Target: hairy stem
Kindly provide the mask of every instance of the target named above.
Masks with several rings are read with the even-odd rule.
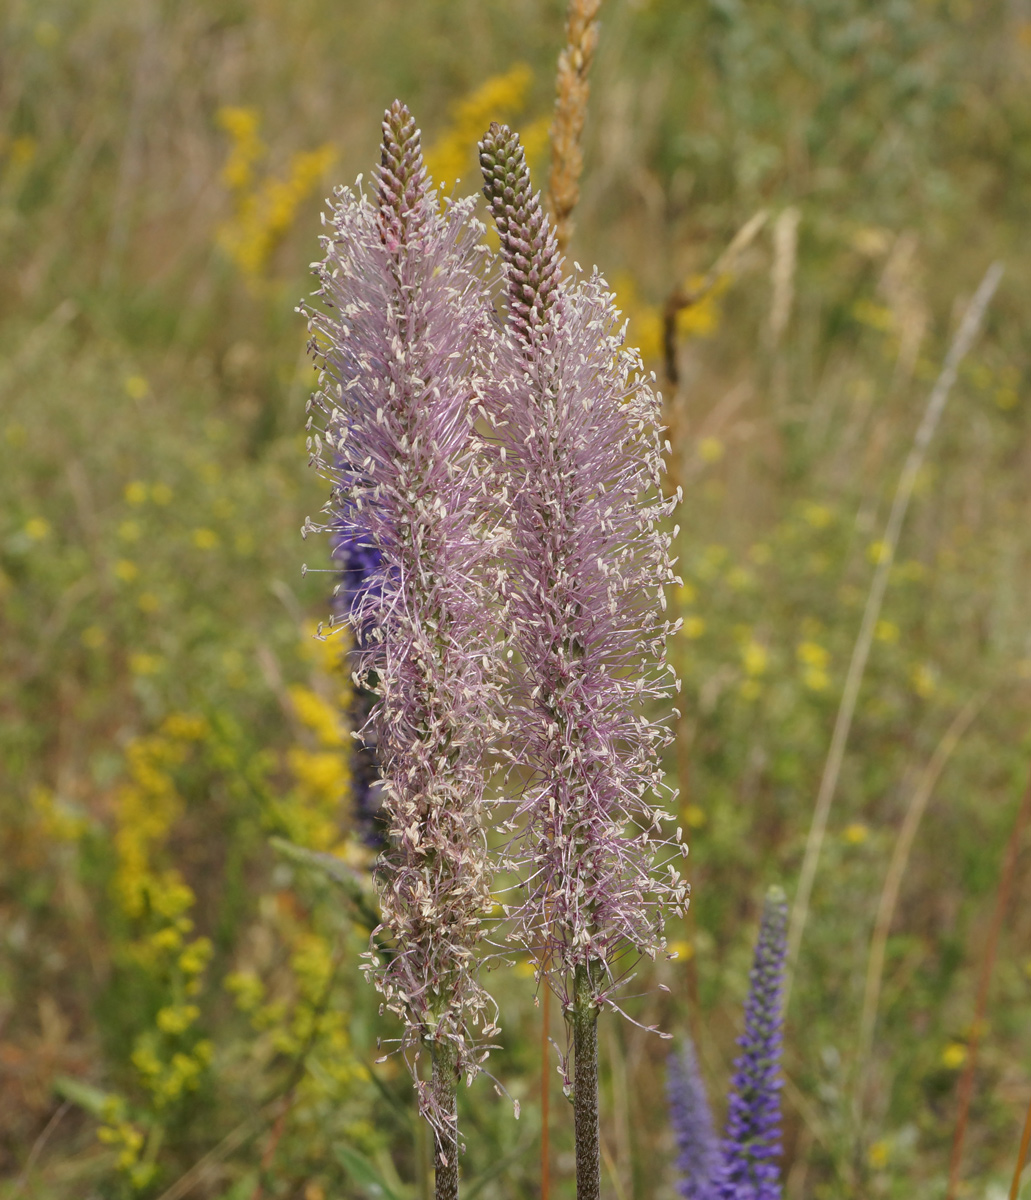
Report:
[[[574,999],[572,1013],[574,1056],[574,1115],[576,1154],[576,1200],[600,1200],[600,1144],[598,1098],[598,1044],[597,1033],[598,1009],[595,999],[602,963],[594,961],[587,965],[576,966],[574,977]]]
[[[432,1055],[432,1085],[440,1124],[434,1131],[435,1200],[457,1200],[458,1190],[457,1088],[458,1076],[455,1046],[446,1041],[433,1044]]]

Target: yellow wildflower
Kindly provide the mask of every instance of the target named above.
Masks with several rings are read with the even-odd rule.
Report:
[[[815,529],[825,529],[833,519],[833,511],[828,506],[816,503],[809,503],[803,510],[803,516],[807,523]]]
[[[762,676],[767,670],[769,655],[767,648],[752,638],[742,647],[741,654],[743,664],[746,674],[755,677]]]
[[[683,818],[686,824],[691,828],[701,828],[707,823],[707,816],[704,810],[699,805],[693,804],[688,804],[683,811]]]
[[[682,629],[684,636],[690,640],[696,640],[704,634],[706,627],[706,623],[703,617],[692,615],[684,618]]]
[[[29,518],[24,527],[24,533],[31,541],[41,541],[45,540],[50,536],[51,530],[50,524],[45,518],[39,517]]]
[[[101,648],[106,644],[107,636],[104,630],[100,627],[96,625],[90,625],[80,634],[80,639],[82,643],[86,648],[95,650]]]
[[[708,436],[701,439],[698,443],[698,453],[703,462],[711,464],[718,463],[725,455],[725,445],[720,439],[714,436]]]
[[[324,747],[333,748],[350,744],[346,728],[338,710],[310,688],[298,684],[289,688],[290,699],[300,721],[317,735],[319,741]]]
[[[797,656],[800,662],[809,666],[821,669],[825,669],[829,662],[829,653],[824,647],[813,641],[804,641],[797,646]]]
[[[967,1046],[953,1040],[944,1047],[941,1057],[941,1065],[950,1070],[955,1070],[963,1066],[967,1058]]]
[[[197,975],[204,971],[213,954],[213,946],[209,938],[199,937],[187,946],[178,959],[178,964],[183,973],[190,976]]]
[[[162,1032],[172,1035],[178,1035],[183,1033],[196,1021],[200,1014],[199,1008],[194,1005],[180,1005],[178,1006],[166,1006],[157,1013],[156,1022],[157,1026]]]
[[[884,1139],[873,1142],[870,1146],[867,1155],[870,1165],[876,1170],[882,1170],[886,1165],[890,1156],[890,1144]]]
[[[232,140],[232,147],[229,158],[223,167],[221,176],[224,184],[232,190],[238,192],[246,190],[252,182],[254,165],[264,156],[266,149],[259,136],[260,120],[256,109],[237,106],[226,106],[218,109],[217,120],[220,126],[229,133]]]
[[[158,673],[164,665],[163,660],[160,656],[141,652],[137,652],[130,655],[129,660],[129,667],[132,674],[140,676],[149,676]]]

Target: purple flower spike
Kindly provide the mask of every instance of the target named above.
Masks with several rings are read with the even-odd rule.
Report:
[[[712,1200],[712,1180],[716,1173],[720,1157],[720,1149],[694,1045],[689,1036],[685,1038],[681,1049],[668,1057],[667,1084],[671,1124],[679,1153],[676,1164],[679,1175],[677,1190],[683,1200]]]
[[[782,1151],[780,1136],[780,1094],[779,1061],[782,1043],[782,1017],[780,1004],[786,951],[787,903],[782,889],[770,888],[764,905],[745,1011],[745,1032],[737,1042],[742,1052],[737,1059],[728,1104],[727,1124],[722,1144],[722,1160],[712,1195],[720,1200],[778,1200],[782,1196],[778,1160]]]
[[[379,766],[376,754],[375,733],[369,720],[375,698],[369,689],[360,685],[353,688],[350,718],[353,728],[365,731],[362,740],[354,747],[351,757],[351,799],[355,826],[366,845],[375,850],[382,850],[385,844]],[[375,586],[375,578],[383,563],[381,552],[364,537],[353,532],[335,533],[331,532],[331,556],[339,571],[338,582],[334,590],[334,605],[337,615],[348,621],[369,588]],[[355,635],[359,640],[362,633],[359,629]]]
[[[370,951],[367,969],[392,1011],[404,1022],[403,1048],[443,1047],[460,1072],[475,1073],[496,1030],[496,1007],[477,979],[476,954],[484,914],[492,905],[483,818],[485,780],[481,754],[495,736],[498,653],[484,581],[494,539],[482,463],[473,428],[485,387],[480,366],[489,360],[492,310],[472,200],[449,203],[443,213],[423,167],[418,131],[408,110],[397,101],[385,114],[375,201],[360,190],[338,189],[323,242],[326,257],[317,265],[320,307],[308,310],[320,387],[311,402],[320,423],[310,442],[314,462],[334,485],[325,526],[345,553],[346,614],[356,635],[356,679],[376,697],[363,736],[375,744],[390,842],[380,870],[383,932],[397,944],[386,965]],[[428,1084],[419,1085],[423,1109],[438,1126],[454,1117],[436,1112]]]
[[[652,955],[663,949],[663,912],[685,906],[687,887],[673,865],[661,878],[652,873],[656,857],[668,845],[659,801],[665,798],[658,752],[670,739],[665,725],[644,715],[645,703],[670,695],[672,668],[665,663],[665,587],[675,579],[667,552],[671,538],[658,527],[673,505],[659,494],[662,463],[658,399],[638,373],[641,361],[624,343],[612,295],[598,273],[570,284],[561,281],[557,244],[530,180],[518,136],[494,123],[479,146],[485,193],[500,234],[509,322],[498,338],[498,363],[490,413],[496,432],[496,472],[511,534],[504,551],[513,640],[522,660],[524,684],[511,703],[512,759],[531,774],[509,827],[521,831],[514,866],[523,882],[523,900],[511,913],[514,939],[532,950],[539,967],[568,1006],[575,969],[591,967],[596,1002],[606,999],[614,982],[613,961],[627,947]]]

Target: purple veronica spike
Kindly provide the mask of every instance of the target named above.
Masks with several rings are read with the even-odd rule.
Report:
[[[570,982],[577,968],[591,967],[595,1001],[610,988],[613,958],[626,945],[652,955],[663,948],[662,911],[683,909],[688,891],[675,866],[659,879],[651,872],[657,853],[665,844],[662,809],[650,801],[664,792],[658,754],[668,740],[667,728],[642,713],[644,702],[669,696],[671,668],[665,664],[664,587],[675,580],[667,552],[671,540],[658,526],[673,506],[658,494],[662,470],[658,399],[638,374],[640,359],[623,342],[612,295],[598,274],[571,284],[562,283],[556,242],[531,183],[517,135],[494,123],[479,146],[486,196],[500,233],[509,323],[498,339],[499,366],[490,413],[497,432],[497,471],[512,536],[504,552],[514,641],[523,661],[525,686],[512,703],[512,760],[533,772],[509,827],[523,830],[517,864],[526,897],[513,913],[514,939],[531,948],[553,987],[570,1003]]]
[[[722,1149],[722,1159],[713,1194],[719,1200],[779,1200],[782,1192],[778,1162],[782,1149],[780,1138],[780,1096],[779,1061],[782,1042],[782,1018],[780,1007],[786,949],[787,903],[781,888],[770,888],[764,905],[745,1011],[745,1032],[737,1041],[742,1052],[736,1060]]]
[[[376,754],[375,732],[370,720],[375,695],[367,688],[359,685],[354,688],[350,717],[353,727],[364,732],[362,740],[355,745],[351,757],[351,796],[355,825],[364,842],[372,849],[382,850],[385,846],[379,766]],[[349,529],[335,533],[331,531],[331,557],[339,569],[339,580],[334,590],[335,608],[342,618],[349,619],[360,603],[366,591],[376,586],[376,578],[383,565],[382,552],[368,538],[355,532],[352,524]],[[363,636],[359,628],[355,637]]]
[[[348,616],[357,636],[356,677],[376,697],[365,739],[375,738],[390,845],[381,869],[383,929],[397,944],[386,966],[370,952],[368,969],[389,1008],[403,1020],[405,1050],[426,1042],[461,1071],[473,1073],[487,1053],[484,1043],[496,1033],[496,1007],[477,980],[475,955],[483,913],[492,906],[482,811],[484,790],[483,749],[493,737],[497,655],[481,578],[493,541],[473,425],[483,387],[478,364],[486,361],[492,313],[472,199],[450,204],[442,214],[422,163],[418,131],[406,107],[396,102],[385,114],[375,202],[361,190],[337,189],[318,273],[322,308],[308,311],[321,378],[311,405],[320,415],[320,430],[311,437],[313,460],[335,484],[326,526],[341,546],[362,547],[363,581],[350,598]],[[423,1108],[438,1126],[454,1118],[436,1111],[433,1092],[419,1084]]]
[[[679,1153],[676,1164],[679,1175],[677,1190],[684,1200],[713,1200],[712,1183],[720,1158],[720,1148],[698,1063],[696,1050],[689,1036],[685,1038],[681,1049],[668,1057],[667,1084],[671,1124]]]

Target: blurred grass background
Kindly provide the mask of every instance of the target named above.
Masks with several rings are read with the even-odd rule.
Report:
[[[310,633],[328,608],[324,547],[298,538],[325,489],[306,467],[302,411],[312,380],[295,305],[308,290],[322,195],[375,164],[381,110],[397,95],[414,109],[437,177],[476,190],[474,139],[495,116],[524,129],[540,185],[564,6],[552,0],[380,0],[375,6],[310,0],[6,0],[0,24],[0,1197],[411,1198],[419,1153],[409,1079],[393,1060],[376,1066],[377,1002],[357,971],[367,934],[329,882],[269,849],[270,834],[369,865],[347,824],[346,670]],[[770,881],[794,887],[838,700],[898,474],[960,311],[993,257],[1008,271],[920,476],[860,697],[787,1019],[785,1177],[788,1197],[941,1197],[1000,864],[1031,757],[1031,385],[1025,288],[1031,147],[1031,3],[1017,0],[612,0],[603,7],[573,257],[613,282],[648,365],[662,377],[662,308],[673,290],[693,287],[756,212],[768,217],[703,299],[677,317],[676,386],[664,385],[681,510],[683,717],[669,765],[691,841],[692,912],[671,934],[681,958],[643,970],[634,1016],[695,1034],[712,1095],[725,1092],[761,898]],[[1031,1083],[1031,869],[1024,845],[990,992],[966,1152],[967,1196],[1005,1196]],[[466,1196],[533,1196],[539,1192],[539,1018],[525,965],[493,975],[506,1033],[493,1067],[524,1111],[520,1122],[482,1079],[464,1099]],[[605,1190],[616,1200],[674,1195],[663,1087],[667,1043],[608,1017],[602,1021]],[[957,712],[977,706],[935,786],[906,870],[887,952],[873,1051],[857,1062],[857,1032],[875,912],[904,814]],[[553,1192],[572,1197],[571,1123],[554,1089]]]

